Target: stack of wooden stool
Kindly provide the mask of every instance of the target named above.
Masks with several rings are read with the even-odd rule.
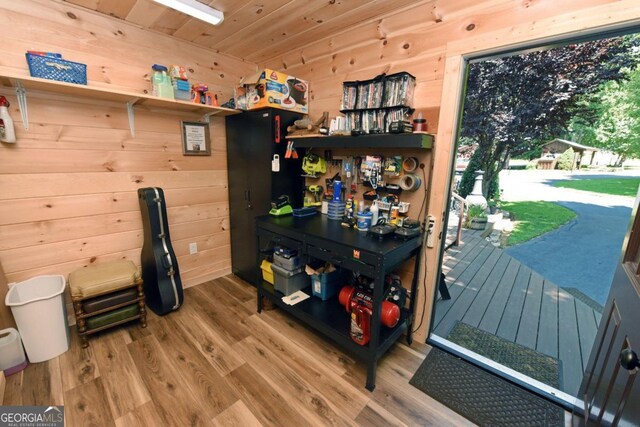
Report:
[[[136,266],[132,261],[120,260],[87,267],[72,272],[69,276],[68,281],[76,318],[77,326],[82,343],[82,347],[88,347],[87,336],[94,333],[128,322],[139,319],[142,327],[146,327],[146,312],[144,298],[143,282]]]

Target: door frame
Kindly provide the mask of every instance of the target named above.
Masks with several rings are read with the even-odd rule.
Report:
[[[616,3],[603,5],[526,24],[506,28],[483,34],[477,38],[449,43],[446,48],[443,86],[434,159],[431,206],[429,213],[440,220],[440,245],[436,256],[426,257],[425,264],[427,283],[431,284],[424,301],[424,306],[429,316],[422,332],[427,336],[426,343],[457,355],[491,372],[505,376],[509,380],[558,403],[568,409],[582,411],[581,400],[566,393],[559,394],[550,387],[529,378],[512,370],[506,369],[487,358],[477,358],[475,354],[459,346],[450,346],[449,342],[431,334],[437,296],[437,285],[441,270],[446,240],[445,236],[451,185],[454,173],[455,153],[461,119],[467,64],[475,59],[507,54],[571,41],[575,42],[640,31],[640,6],[632,0],[623,0]]]

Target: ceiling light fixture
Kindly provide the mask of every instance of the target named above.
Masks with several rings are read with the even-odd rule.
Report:
[[[213,25],[219,25],[224,19],[224,13],[216,9],[194,0],[153,0],[156,2],[173,9]]]

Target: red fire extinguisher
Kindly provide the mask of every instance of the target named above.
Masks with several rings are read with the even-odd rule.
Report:
[[[366,345],[370,339],[370,329],[371,317],[373,313],[373,297],[369,292],[361,291],[352,286],[344,286],[340,292],[339,297],[339,301],[341,305],[345,306],[346,311],[351,313],[351,321],[350,330],[351,338],[357,343],[361,345]],[[381,312],[381,322],[384,326],[393,327],[397,324],[400,318],[400,308],[395,304],[389,301],[383,301]]]

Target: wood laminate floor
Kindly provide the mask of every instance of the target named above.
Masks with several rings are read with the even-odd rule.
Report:
[[[92,338],[88,349],[81,349],[74,329],[70,351],[45,363],[32,364],[24,371],[8,378],[4,405],[65,405],[67,425],[124,426],[261,426],[352,425],[368,426],[413,425],[472,425],[470,422],[408,384],[409,380],[428,352],[427,345],[397,343],[379,364],[376,390],[370,393],[364,387],[366,373],[364,367],[323,338],[277,309],[256,314],[255,289],[234,276],[228,276],[185,290],[185,303],[178,311],[163,317],[150,314],[147,329],[141,329],[137,323]]]

